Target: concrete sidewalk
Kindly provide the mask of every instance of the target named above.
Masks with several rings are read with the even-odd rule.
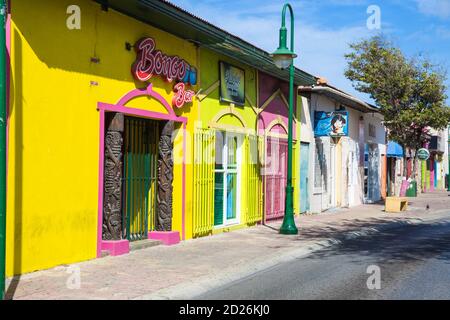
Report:
[[[395,214],[383,212],[384,205],[365,205],[349,209],[340,209],[316,215],[303,215],[295,219],[300,233],[296,236],[286,236],[278,234],[281,221],[223,234],[185,241],[173,247],[159,246],[134,251],[127,255],[116,257],[107,257],[75,264],[27,274],[7,281],[7,298],[14,299],[158,299],[189,298],[202,293],[216,286],[225,284],[282,262],[301,257],[321,248],[332,245],[347,237],[355,237],[408,223],[419,223],[441,218],[450,218],[450,197],[447,192],[434,192],[410,199],[410,208],[408,212]],[[81,285],[76,289],[78,272]]]

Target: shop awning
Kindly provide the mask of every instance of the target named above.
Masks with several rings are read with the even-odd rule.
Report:
[[[387,150],[387,157],[389,157],[402,158],[404,153],[403,152],[403,148],[397,143],[393,141],[389,141],[388,143]]]
[[[281,70],[275,66],[269,53],[236,36],[235,36],[188,12],[166,1],[156,0],[92,0],[98,3],[148,24],[175,35],[181,38],[207,48],[211,50],[230,57],[259,70],[286,81],[289,81],[289,74],[288,70]],[[316,77],[301,70],[296,67],[294,81],[296,85],[311,85],[316,83]]]

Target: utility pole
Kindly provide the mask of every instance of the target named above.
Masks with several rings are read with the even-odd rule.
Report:
[[[0,0],[0,22],[1,26],[0,31],[0,300],[4,300],[5,288],[6,242],[6,125],[7,121],[6,114],[7,101],[6,100],[6,23],[7,11],[6,0]]]

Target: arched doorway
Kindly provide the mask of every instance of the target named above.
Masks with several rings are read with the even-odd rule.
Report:
[[[129,241],[146,239],[150,231],[159,231],[170,232],[172,227],[173,155],[173,146],[172,137],[176,124],[182,128],[183,139],[182,180],[181,186],[182,200],[182,239],[184,239],[185,191],[185,150],[186,141],[185,132],[187,119],[176,115],[169,103],[159,94],[155,92],[151,84],[145,89],[135,89],[126,94],[117,104],[99,103],[100,119],[99,189],[99,218],[97,255],[101,256],[101,250],[108,250],[112,256],[127,253],[129,249]],[[163,107],[167,113],[150,111],[126,106],[129,102],[140,97],[147,97]]]
[[[287,157],[288,149],[286,125],[282,121],[278,121],[270,125],[266,131],[266,152],[264,174],[265,213],[265,220],[272,220],[284,217],[285,207],[285,191],[287,180]]]

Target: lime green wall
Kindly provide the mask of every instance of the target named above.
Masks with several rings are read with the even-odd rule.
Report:
[[[200,85],[201,89],[206,90],[219,80],[219,61],[224,61],[241,68],[245,70],[245,91],[253,105],[256,103],[256,70],[226,57],[206,49],[200,49]],[[215,116],[224,109],[230,107],[230,103],[219,102],[219,87],[216,87],[203,101],[199,102],[199,113],[198,118],[201,122],[201,127],[206,128]],[[235,106],[234,110],[238,112],[242,117],[248,129],[255,130],[256,122],[256,115],[247,99],[244,106]],[[228,115],[219,120],[219,123],[224,125],[241,126],[240,122],[233,116]]]

